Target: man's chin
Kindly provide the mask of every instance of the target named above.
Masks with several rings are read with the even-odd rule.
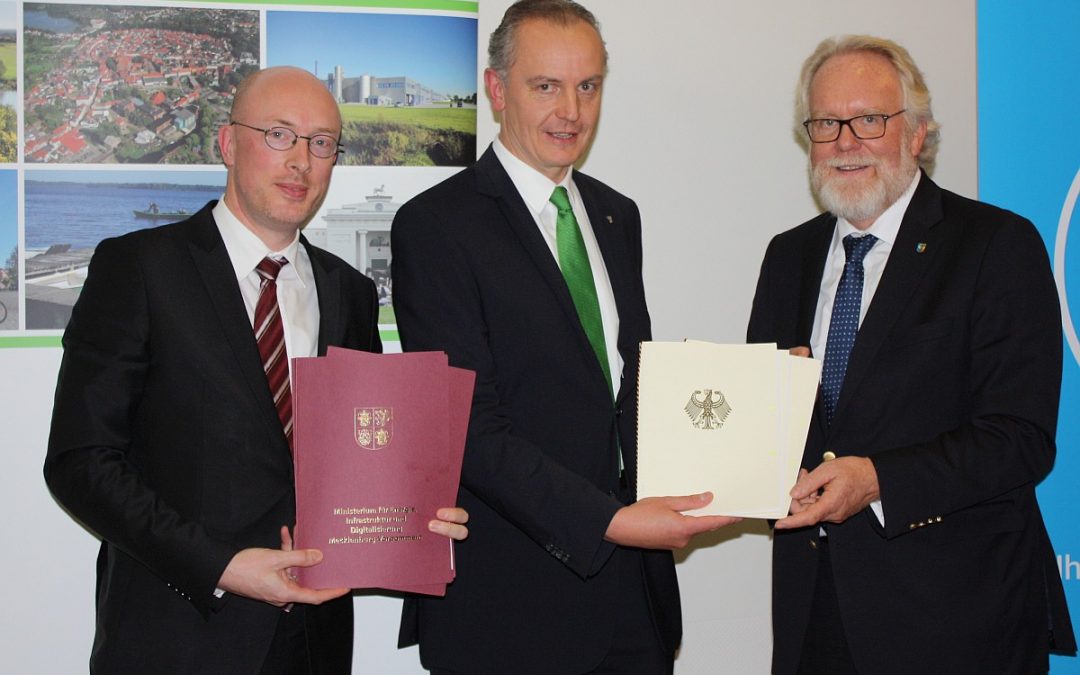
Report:
[[[884,211],[887,205],[883,187],[879,182],[877,185],[857,191],[849,189],[839,190],[833,185],[825,184],[815,192],[820,205],[828,211],[851,222],[857,222],[869,219]]]

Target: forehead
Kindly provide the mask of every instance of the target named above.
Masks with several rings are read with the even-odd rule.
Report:
[[[313,78],[291,73],[277,73],[258,79],[248,91],[243,103],[243,115],[265,124],[289,124],[306,129],[335,130],[340,129],[340,113],[336,103],[322,83]]]
[[[871,52],[854,52],[834,56],[825,61],[815,74],[809,89],[809,101],[812,114],[850,112],[857,114],[864,109],[891,108],[902,105],[903,93],[898,73],[893,65],[885,56]]]
[[[515,58],[510,69],[528,76],[544,74],[553,75],[564,73],[584,74],[585,76],[602,75],[604,68],[604,56],[602,40],[594,28],[584,21],[574,20],[564,25],[540,19],[529,19],[522,23],[515,32]]]

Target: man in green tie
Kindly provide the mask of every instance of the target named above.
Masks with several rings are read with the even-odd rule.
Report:
[[[726,525],[733,519],[683,515],[709,502],[709,494],[634,501],[637,357],[640,342],[651,338],[643,284],[640,216],[634,202],[572,167],[587,151],[598,119],[607,57],[594,15],[569,0],[523,0],[511,6],[491,38],[484,84],[502,126],[497,139],[476,164],[410,201],[398,211],[393,226],[395,312],[405,350],[446,350],[452,363],[478,372],[459,502],[470,512],[470,540],[457,548],[457,579],[445,598],[407,603],[401,642],[419,641],[423,665],[437,673],[670,673],[681,634],[679,594],[670,550],[686,545],[694,534]]]

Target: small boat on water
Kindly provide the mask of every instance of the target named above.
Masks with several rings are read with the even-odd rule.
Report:
[[[164,211],[159,208],[157,204],[151,203],[146,210],[133,209],[133,213],[136,218],[151,219],[183,219],[188,217],[193,214],[186,209],[180,208],[174,211]]]

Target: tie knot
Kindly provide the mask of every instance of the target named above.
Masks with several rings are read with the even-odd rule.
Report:
[[[267,256],[262,259],[256,267],[256,271],[264,281],[275,281],[284,265],[288,264],[288,260],[282,257],[280,260]]]
[[[572,210],[568,194],[566,188],[562,186],[557,186],[549,199],[550,202],[554,204],[560,213],[568,212],[572,212]]]
[[[863,259],[878,239],[873,235],[857,236],[852,233],[844,237],[843,242],[846,258],[846,262],[853,263],[861,263]]]

